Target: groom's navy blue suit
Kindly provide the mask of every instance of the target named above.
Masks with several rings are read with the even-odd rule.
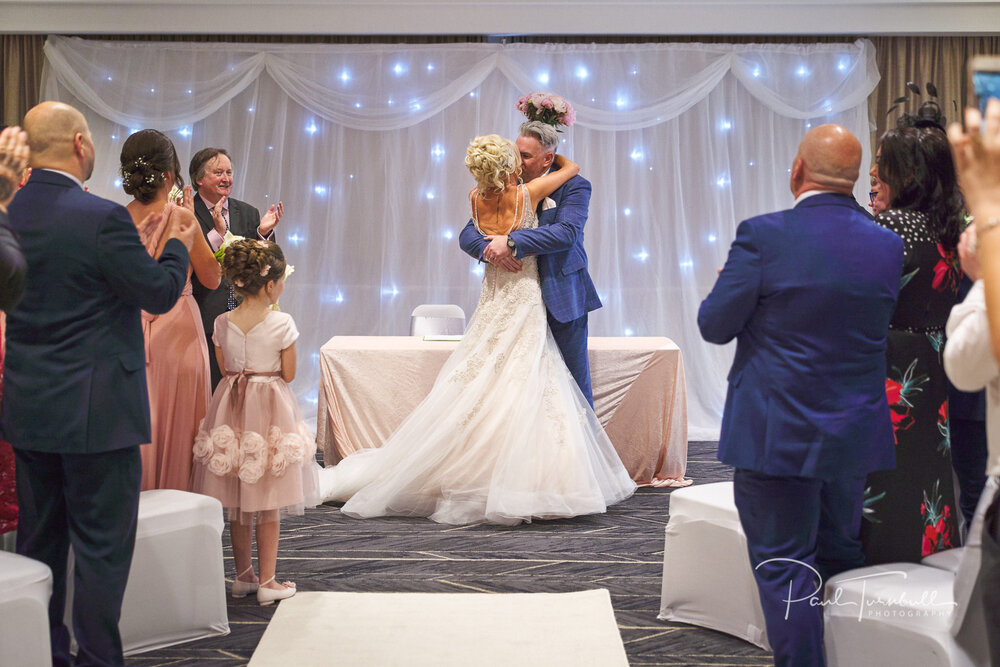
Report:
[[[885,390],[886,338],[899,290],[904,246],[898,235],[875,224],[849,195],[826,193],[807,197],[792,209],[751,218],[740,223],[726,263],[697,316],[704,340],[721,344],[737,339],[719,440],[719,460],[735,467],[734,489],[765,616],[767,632],[778,665],[823,665],[822,608],[808,603],[813,592],[823,599],[811,567],[824,578],[864,564],[859,536],[865,475],[871,471],[894,467],[894,440]]]
[[[140,308],[156,314],[169,311],[178,300],[186,280],[189,253],[178,239],[168,240],[158,260],[150,258],[125,207],[88,193],[66,175],[37,168],[9,206],[10,225],[18,236],[29,268],[22,302],[8,314],[2,432],[15,450],[19,517],[17,552],[47,563],[54,575],[49,617],[54,665],[69,665],[69,637],[64,622],[68,546],[72,546],[75,558],[73,624],[79,648],[76,665],[122,665],[122,650],[118,622],[135,539],[141,475],[140,444],[150,441],[150,420]]]
[[[591,189],[590,182],[576,175],[549,196],[556,206],[543,210],[542,202],[537,202],[538,228],[531,230],[519,230],[511,233],[519,260],[526,255],[536,255],[543,299],[547,310],[549,327],[570,371],[588,402],[593,405],[587,346],[588,312],[601,307],[601,303],[587,268],[587,257],[584,247],[584,227],[587,221]],[[481,259],[488,243],[470,220],[460,234],[460,248],[476,259]]]

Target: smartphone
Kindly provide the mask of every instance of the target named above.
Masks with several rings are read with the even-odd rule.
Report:
[[[973,88],[978,100],[980,112],[984,113],[987,99],[993,97],[1000,98],[1000,56],[975,56],[970,59],[968,67]]]

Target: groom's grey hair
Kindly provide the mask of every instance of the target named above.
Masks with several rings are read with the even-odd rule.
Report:
[[[554,127],[540,121],[529,121],[522,123],[519,129],[519,136],[530,137],[537,139],[540,143],[545,151],[549,151],[553,153],[557,152],[559,141],[558,133]]]

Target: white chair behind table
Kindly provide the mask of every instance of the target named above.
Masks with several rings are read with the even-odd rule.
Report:
[[[153,490],[140,493],[136,542],[129,578],[125,591],[119,627],[125,655],[136,654],[203,638],[229,634],[222,545],[224,518],[221,503],[212,497],[176,490]],[[67,586],[67,624],[71,629],[72,576],[70,571]]]
[[[723,482],[676,489],[670,493],[668,525],[665,530],[664,561],[659,619],[687,623],[727,633],[769,650],[763,613],[748,554],[746,541],[735,505],[732,482]]]
[[[460,335],[464,333],[466,320],[464,311],[460,306],[452,304],[424,304],[416,307],[411,313],[410,330],[410,336],[445,335]]]
[[[53,583],[51,570],[47,565],[32,559],[12,553],[0,551],[0,665],[7,667],[26,667],[51,664],[51,654],[48,615],[48,609]]]
[[[966,546],[928,556],[920,563],[894,563],[855,569],[833,577],[826,583],[825,636],[827,663],[830,667],[889,664],[952,667],[971,667],[990,664],[981,594],[976,584],[980,564],[983,515],[999,486],[992,477],[985,488],[970,528]]]

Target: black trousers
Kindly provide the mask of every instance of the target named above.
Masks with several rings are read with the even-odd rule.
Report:
[[[970,420],[949,417],[949,421],[952,464],[959,483],[959,506],[966,523],[966,531],[971,524],[973,515],[986,483],[987,445],[985,421]]]
[[[69,633],[64,623],[65,616],[68,548],[72,546],[74,554],[73,630],[79,647],[75,664],[109,666],[124,665],[118,624],[135,542],[141,475],[141,460],[138,445],[96,454],[42,453],[15,448],[19,521],[16,552],[45,563],[53,572],[53,591],[49,608],[49,619],[53,666],[71,665]]]

